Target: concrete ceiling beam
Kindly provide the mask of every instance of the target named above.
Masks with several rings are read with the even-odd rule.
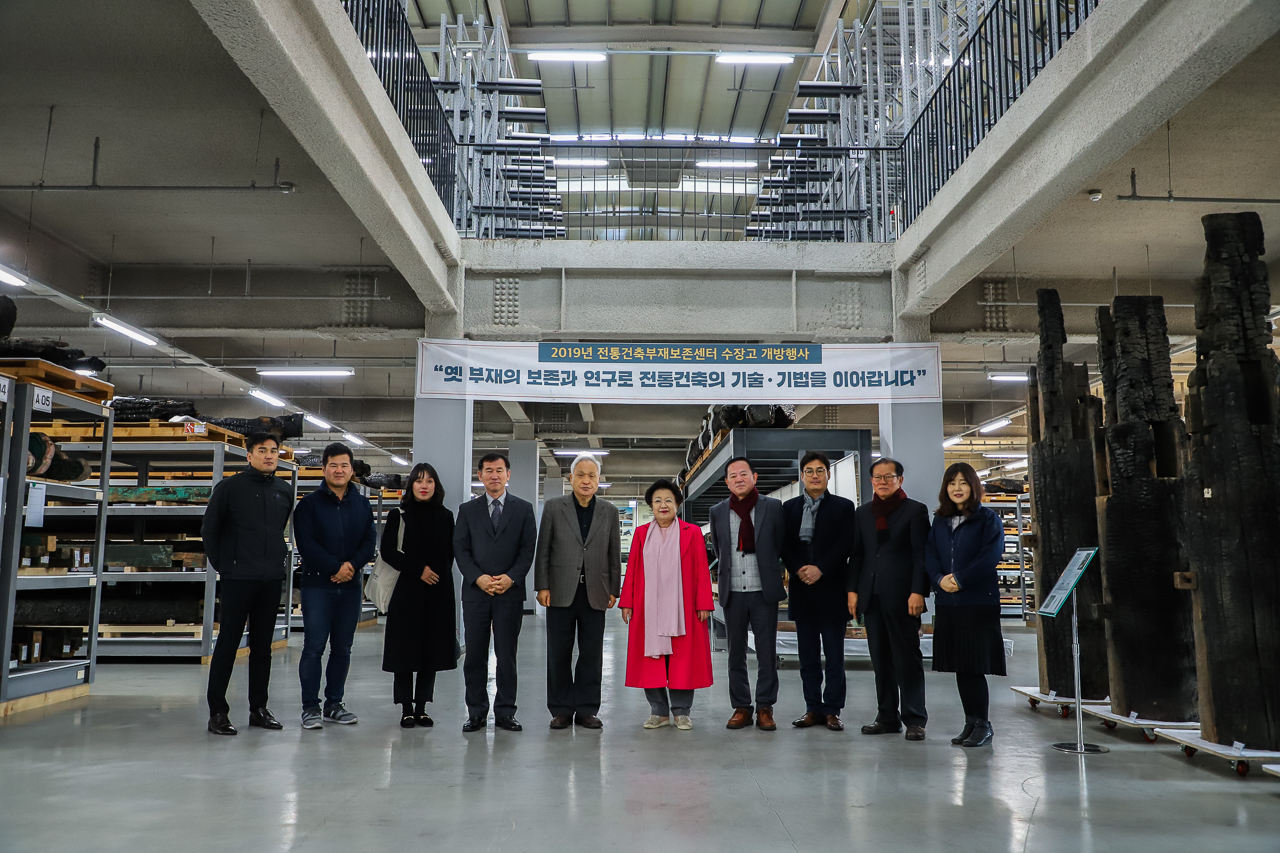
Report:
[[[458,233],[431,183],[341,4],[294,0],[193,0],[194,7],[234,60],[318,166],[430,312],[452,314],[458,309],[449,289],[448,268],[457,264],[460,254]]]
[[[925,318],[1016,244],[1071,196],[1084,191],[1095,177],[1280,30],[1280,5],[1271,0],[1223,0],[1213,3],[1169,3],[1164,0],[1131,0],[1099,4],[1082,28],[1052,60],[930,202],[894,246],[896,311],[906,320]]]
[[[800,30],[739,27],[713,27],[709,25],[666,25],[620,24],[616,25],[591,25],[516,27],[510,30],[511,47],[517,50],[657,50],[677,52],[700,51],[721,51],[728,52],[772,50],[782,52],[813,52],[815,35],[810,31]],[[439,47],[439,28],[415,30],[415,39],[422,47]]]

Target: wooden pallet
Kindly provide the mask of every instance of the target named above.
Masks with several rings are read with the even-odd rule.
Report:
[[[112,429],[112,443],[141,442],[217,442],[244,449],[246,445],[246,437],[242,434],[211,424],[201,423],[172,423],[155,419],[145,422],[117,422]],[[33,429],[43,432],[56,441],[94,442],[102,440],[104,423],[86,423],[55,420],[51,423],[33,423]],[[287,461],[293,460],[293,449],[287,446],[281,446],[279,459]]]
[[[116,638],[135,635],[166,634],[174,635],[191,636],[197,639],[201,638],[203,634],[203,626],[194,624],[176,624],[172,625],[99,625],[99,636],[105,638]]]
[[[1076,704],[1076,700],[1055,695],[1047,695],[1040,692],[1038,687],[1012,686],[1009,689],[1016,694],[1027,698],[1031,710],[1037,710],[1039,705],[1044,704],[1056,706],[1060,717],[1068,718]],[[1110,698],[1099,700],[1083,699],[1080,705],[1100,705],[1110,708]]]
[[[0,359],[0,373],[28,383],[71,395],[96,404],[105,404],[114,397],[114,385],[86,376],[47,361],[36,359]]]
[[[1198,752],[1202,751],[1217,758],[1226,759],[1232,768],[1242,777],[1248,774],[1251,761],[1273,761],[1280,758],[1280,751],[1271,751],[1231,747],[1211,742],[1201,738],[1199,729],[1189,730],[1157,728],[1154,734],[1179,744],[1185,756],[1190,759]]]
[[[1148,743],[1157,742],[1156,729],[1162,729],[1193,731],[1198,732],[1200,724],[1194,721],[1186,722],[1156,721],[1135,716],[1126,717],[1113,713],[1107,705],[1082,704],[1083,713],[1100,718],[1103,726],[1111,730],[1121,727],[1141,729],[1144,740]]]

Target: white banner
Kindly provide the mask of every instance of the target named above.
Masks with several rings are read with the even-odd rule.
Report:
[[[891,402],[941,402],[940,345],[936,344],[700,344],[497,342],[421,339],[419,348],[417,396],[526,401],[623,403],[846,404]]]

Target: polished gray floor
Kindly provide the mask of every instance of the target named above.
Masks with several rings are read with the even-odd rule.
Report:
[[[1112,733],[1088,723],[1089,738],[1112,747],[1111,754],[1083,759],[1050,751],[1049,742],[1073,738],[1074,724],[1015,700],[1006,685],[1035,683],[1034,636],[1017,634],[1010,679],[992,679],[995,749],[964,750],[948,744],[961,716],[951,677],[929,674],[930,740],[918,745],[895,736],[865,737],[855,729],[874,715],[872,676],[868,668],[850,669],[849,731],[795,730],[785,723],[802,712],[798,671],[783,671],[778,732],[728,731],[723,654],[717,654],[717,685],[696,695],[693,732],[640,729],[647,710],[641,691],[622,687],[626,631],[612,612],[606,637],[604,732],[548,731],[545,706],[543,623],[527,616],[520,652],[522,733],[462,734],[461,672],[442,674],[433,710],[436,728],[400,730],[389,677],[380,672],[381,628],[358,634],[347,704],[362,717],[358,726],[301,731],[296,672],[300,636],[274,658],[272,709],[288,724],[282,733],[243,729],[236,739],[207,735],[202,697],[207,669],[195,665],[123,664],[104,665],[90,697],[57,708],[16,715],[0,726],[0,851],[131,851],[344,851],[846,851],[854,848],[903,851],[1280,850],[1280,779],[1255,775],[1240,780],[1224,761],[1201,756],[1189,761],[1171,744],[1146,745],[1135,732]],[[234,721],[244,723],[245,667],[240,665],[232,684]]]

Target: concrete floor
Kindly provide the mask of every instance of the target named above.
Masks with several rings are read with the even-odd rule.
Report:
[[[1083,759],[1053,752],[1048,743],[1074,737],[1074,723],[1016,701],[1006,685],[1035,683],[1034,636],[1018,633],[1009,679],[992,679],[995,749],[966,750],[949,745],[962,716],[950,676],[929,674],[930,740],[914,745],[897,736],[865,737],[856,728],[874,716],[872,673],[862,664],[851,670],[846,733],[793,730],[786,722],[803,712],[798,671],[783,670],[778,732],[728,731],[723,654],[716,654],[717,685],[696,695],[693,732],[640,729],[648,708],[640,691],[623,687],[625,628],[611,613],[606,641],[604,732],[546,729],[543,624],[527,616],[520,649],[522,733],[463,734],[461,670],[441,675],[432,729],[400,730],[389,677],[380,671],[381,628],[359,632],[347,697],[361,724],[304,732],[298,726],[297,662],[301,636],[275,657],[272,708],[287,726],[282,733],[243,728],[235,739],[205,733],[205,667],[156,663],[103,665],[91,696],[56,708],[17,715],[0,725],[0,852],[301,851],[703,851],[845,851],[855,848],[895,851],[1280,850],[1280,779],[1257,774],[1240,780],[1225,762],[1201,755],[1189,761],[1171,744],[1146,745],[1135,731],[1108,732],[1089,721],[1089,739],[1111,746],[1111,754]],[[238,666],[232,689],[233,721],[244,723],[245,667]]]

